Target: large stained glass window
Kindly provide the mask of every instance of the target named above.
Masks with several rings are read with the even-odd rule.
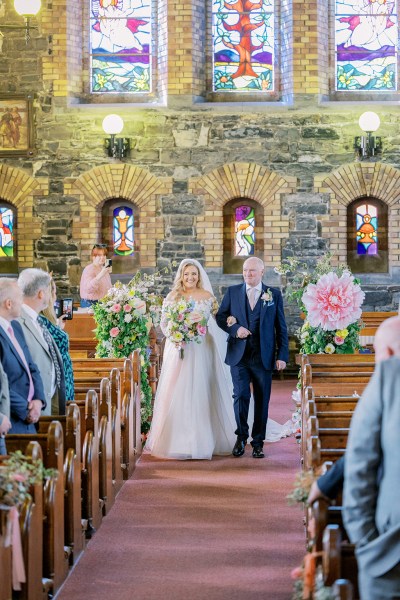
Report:
[[[91,91],[101,93],[145,93],[151,91],[151,0],[91,0],[90,38],[91,44]]]
[[[258,2],[251,2],[247,0],[238,0],[231,2],[220,0],[213,0],[212,8],[213,16],[213,69],[214,91],[260,92],[273,90],[274,40],[274,0],[262,0]]]
[[[255,212],[253,206],[242,205],[235,208],[235,256],[249,256],[254,255],[255,241]]]
[[[118,207],[113,210],[113,246],[115,254],[123,256],[132,254],[134,251],[134,221],[133,212],[131,208],[124,206],[122,207]]]
[[[377,207],[372,204],[362,204],[357,207],[356,217],[357,255],[376,255],[378,251],[378,220]]]
[[[340,91],[380,91],[397,90],[397,49],[398,29],[396,0],[335,0],[336,55],[336,89]]]
[[[2,208],[0,205],[0,257],[14,257],[14,237],[13,233],[14,225],[14,217],[12,209],[3,206]]]

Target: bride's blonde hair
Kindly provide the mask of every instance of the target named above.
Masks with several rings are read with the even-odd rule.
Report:
[[[183,283],[183,277],[186,267],[190,266],[195,267],[198,273],[198,280],[196,286],[197,288],[201,289],[203,288],[203,284],[200,271],[197,265],[191,260],[187,259],[182,261],[179,266],[176,274],[171,292],[174,297],[175,297],[185,289]]]

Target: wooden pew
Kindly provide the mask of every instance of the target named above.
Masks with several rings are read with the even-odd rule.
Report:
[[[100,497],[103,502],[102,507],[103,515],[107,514],[113,505],[115,498],[112,474],[112,469],[113,449],[112,442],[111,389],[110,380],[107,378],[103,378],[100,383],[99,423],[99,489]]]
[[[12,549],[10,545],[6,548],[6,540],[9,516],[9,511],[5,508],[0,507],[0,583],[1,581],[0,590],[0,600],[10,600],[12,596]]]
[[[323,538],[323,550],[322,565],[324,584],[329,587],[337,580],[343,578],[349,580],[353,586],[355,598],[359,598],[357,576],[358,571],[356,558],[354,551],[354,545],[343,539],[342,531],[338,524],[327,525],[324,531]]]
[[[7,448],[9,452],[20,450],[24,453],[28,443],[35,440],[40,444],[43,455],[43,461],[46,468],[52,468],[56,470],[57,476],[49,478],[44,485],[43,508],[43,576],[49,580],[49,588],[53,594],[57,591],[65,579],[68,571],[68,553],[64,548],[64,493],[63,470],[64,453],[63,448],[63,432],[61,424],[54,420],[48,427],[47,434],[12,434],[7,436]]]
[[[52,416],[42,416],[39,421],[39,433],[47,433],[50,423],[55,419],[60,423],[63,429],[64,439],[64,499],[65,503],[64,512],[64,526],[65,544],[69,549],[69,561],[71,565],[77,560],[84,547],[84,531],[82,519],[81,496],[81,469],[82,471],[81,448],[80,414],[78,406],[74,403],[70,403],[66,408],[66,415]]]

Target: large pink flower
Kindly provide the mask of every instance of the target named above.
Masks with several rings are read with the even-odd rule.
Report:
[[[346,328],[350,324],[358,320],[361,316],[361,306],[365,296],[359,285],[354,283],[354,277],[347,271],[339,278],[335,273],[331,272],[321,277],[316,284],[309,284],[306,289],[303,295],[302,300],[307,310],[307,317],[309,322],[312,327],[316,327],[320,326],[323,330],[329,331]]]
[[[109,333],[111,338],[116,338],[120,332],[119,328],[117,327],[113,327],[110,331]]]

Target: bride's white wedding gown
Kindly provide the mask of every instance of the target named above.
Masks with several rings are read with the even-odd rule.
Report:
[[[215,335],[227,336],[212,320],[211,311],[213,298],[195,302],[195,310],[204,313],[214,334],[207,332],[200,344],[192,342],[184,347],[184,359],[180,358],[179,352],[175,345],[167,339],[165,345],[163,363],[155,400],[151,429],[146,444],[146,449],[157,457],[175,459],[211,459],[213,455],[230,454],[236,439],[234,432],[236,428],[233,406],[232,385],[229,368],[224,364]],[[266,441],[275,441],[291,434],[290,420],[282,426],[268,418]]]

